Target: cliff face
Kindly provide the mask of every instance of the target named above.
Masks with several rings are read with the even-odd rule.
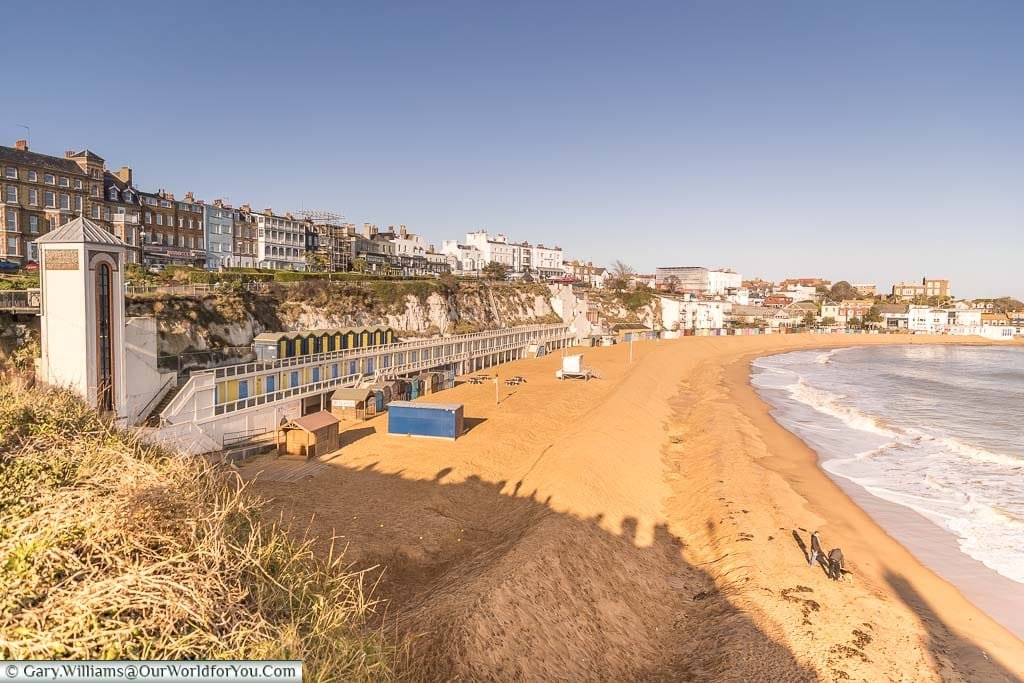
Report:
[[[559,322],[563,319],[552,309],[553,288],[542,285],[488,285],[481,283],[460,284],[453,288],[437,283],[404,283],[384,282],[365,284],[322,282],[310,282],[274,288],[262,295],[227,292],[199,298],[163,296],[136,298],[128,301],[128,315],[153,316],[158,322],[160,355],[164,367],[180,369],[252,359],[250,346],[254,337],[262,332],[385,324],[395,328],[401,338],[472,332],[500,326]]]

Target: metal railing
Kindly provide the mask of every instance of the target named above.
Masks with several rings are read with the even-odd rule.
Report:
[[[499,344],[491,344],[473,348],[472,343],[478,341],[488,341],[510,336],[515,337],[510,343],[515,345],[541,342],[564,338],[569,334],[567,326],[554,324],[511,328],[444,337],[325,352],[275,360],[257,361],[196,372],[192,375],[212,374],[218,379],[331,362],[407,352],[451,345],[454,351],[482,355],[496,351]],[[471,344],[468,349],[459,345]]]
[[[41,294],[38,288],[23,290],[4,290],[0,291],[0,310],[23,311],[38,311],[41,307]]]
[[[201,296],[218,293],[224,290],[228,285],[220,284],[194,283],[196,284],[168,285],[157,285],[145,286],[125,285],[125,295],[129,297],[160,294],[184,296]],[[264,293],[268,291],[270,283],[262,281],[248,281],[243,283],[246,290],[251,293]]]

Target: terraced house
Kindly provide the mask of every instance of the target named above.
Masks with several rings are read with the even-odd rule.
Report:
[[[68,150],[62,158],[30,151],[26,140],[18,140],[13,148],[0,145],[0,205],[2,212],[0,223],[0,259],[20,265],[37,260],[36,239],[78,215],[86,215],[101,220],[104,205],[103,188],[104,160],[87,149],[76,153]]]
[[[254,214],[257,222],[257,266],[263,269],[306,271],[306,223],[289,214],[281,216],[275,214],[268,208],[261,214]]]
[[[176,200],[173,194],[161,190],[155,193],[141,193],[145,240],[143,246],[143,257],[146,265],[183,265],[204,267],[206,260],[204,232],[203,203],[195,200],[190,191],[182,200]]]

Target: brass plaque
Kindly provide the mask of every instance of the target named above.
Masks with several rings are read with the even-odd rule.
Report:
[[[78,250],[72,249],[50,249],[44,251],[45,259],[45,268],[53,270],[79,270],[79,254]]]

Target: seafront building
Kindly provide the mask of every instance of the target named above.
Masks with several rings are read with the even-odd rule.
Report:
[[[206,235],[206,247],[207,251],[206,266],[208,270],[219,270],[226,268],[239,266],[234,256],[234,212],[230,207],[226,207],[221,200],[217,198],[212,205],[203,204],[204,228]]]
[[[256,264],[259,269],[306,271],[306,224],[289,213],[282,215],[275,214],[271,208],[266,208],[263,212],[254,214],[257,230],[257,244]]]
[[[892,285],[891,297],[899,301],[912,301],[916,299],[928,298],[949,299],[950,295],[949,280],[924,277],[920,284],[910,284],[903,282]]]
[[[742,288],[742,276],[738,273],[728,269],[710,269],[702,267],[658,267],[655,273],[655,287],[660,290],[674,292],[714,296],[723,296],[735,293]]]

